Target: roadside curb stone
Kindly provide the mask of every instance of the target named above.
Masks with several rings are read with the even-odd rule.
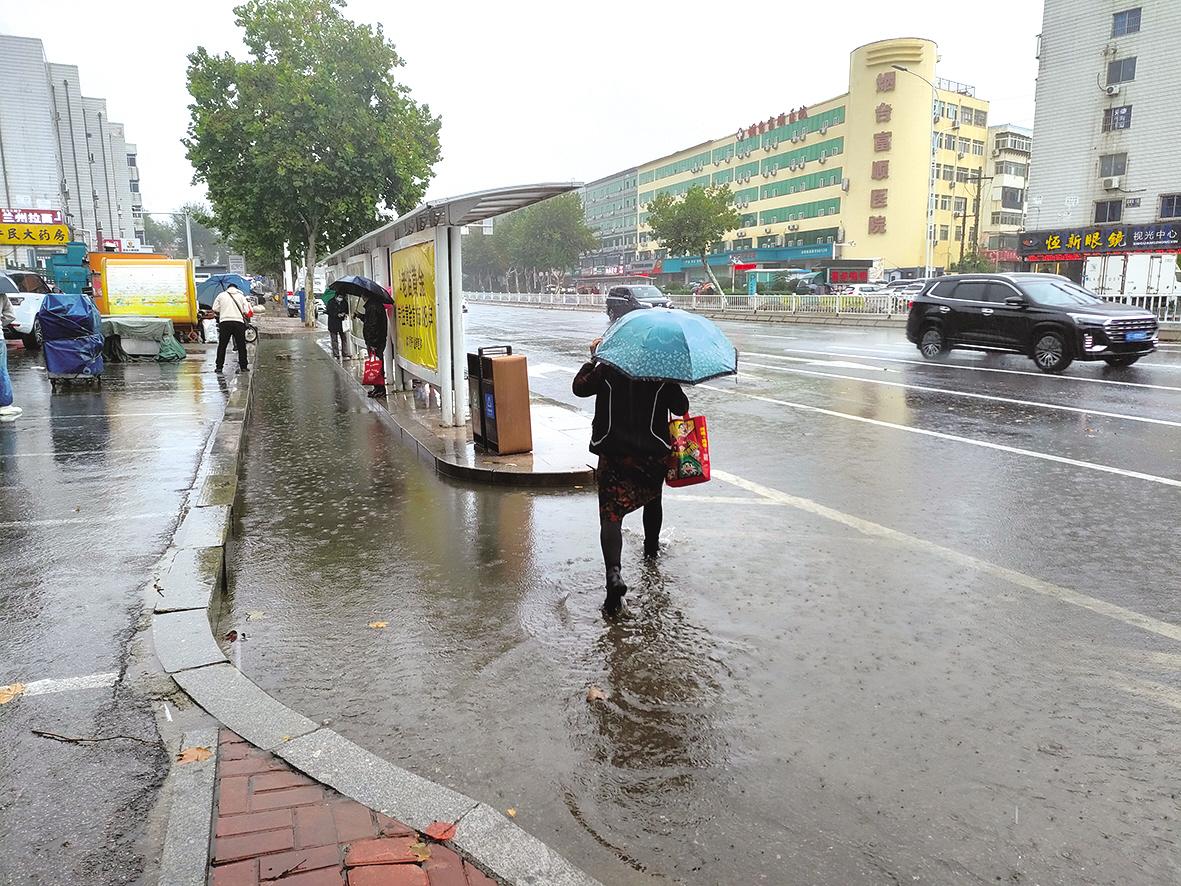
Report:
[[[214,641],[209,625],[208,609],[189,609],[181,611],[158,613],[153,617],[153,636],[158,657],[165,670],[170,674],[226,661],[225,655]]]
[[[204,747],[213,751],[213,757],[204,761],[172,765],[166,784],[171,794],[171,809],[161,858],[159,883],[169,886],[206,886],[206,866],[211,835],[218,742],[217,728],[208,728],[184,733],[181,748]]]
[[[224,548],[220,546],[186,548],[179,550],[167,570],[158,581],[158,598],[154,610],[159,613],[195,609],[205,610],[209,607],[214,596],[222,591]]]

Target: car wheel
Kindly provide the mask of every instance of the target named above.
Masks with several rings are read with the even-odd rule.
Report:
[[[951,349],[939,327],[931,326],[924,331],[920,340],[919,349],[923,357],[930,360],[936,359],[947,354]]]
[[[1127,367],[1133,365],[1139,360],[1141,355],[1116,355],[1104,358],[1104,360],[1110,367]]]
[[[1073,362],[1073,357],[1070,353],[1066,341],[1060,333],[1051,330],[1039,333],[1033,350],[1033,358],[1039,369],[1047,373],[1057,373],[1062,371]]]
[[[39,348],[40,344],[34,334],[21,335],[21,340],[25,350],[31,352],[35,351]]]

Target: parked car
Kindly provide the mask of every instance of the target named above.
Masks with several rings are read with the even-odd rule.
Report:
[[[55,288],[40,275],[31,271],[10,271],[0,277],[4,292],[8,292],[16,317],[14,328],[5,331],[5,339],[19,338],[27,350],[34,350],[40,346],[40,326],[36,318],[44,297]]]
[[[645,284],[611,287],[606,298],[606,312],[612,321],[634,310],[658,307],[672,308],[672,301],[653,285]]]
[[[918,278],[914,279],[898,279],[890,281],[885,284],[887,289],[891,290],[918,286],[919,288],[929,282],[931,278]]]
[[[882,294],[888,292],[887,288],[883,284],[875,283],[862,283],[845,286],[840,294],[849,295],[861,295]]]
[[[1102,361],[1116,367],[1130,366],[1157,347],[1159,322],[1154,314],[1141,308],[1107,302],[1060,275],[1028,273],[953,275],[930,281],[915,297],[908,317],[907,336],[927,359],[934,359],[955,348],[994,350],[1025,354],[1045,373],[1062,372],[1073,360]]]

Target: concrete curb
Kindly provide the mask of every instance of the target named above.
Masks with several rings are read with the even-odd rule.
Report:
[[[232,505],[237,493],[239,461],[251,400],[252,374],[231,393],[224,416],[207,448],[189,495],[189,510],[174,535],[172,546],[158,565],[158,600],[152,618],[153,641],[162,666],[198,706],[249,742],[271,751],[310,777],[375,810],[422,831],[437,820],[457,823],[455,838],[445,844],[492,877],[513,886],[600,886],[597,882],[494,809],[377,757],[329,728],[325,728],[280,703],[227,662],[213,635],[224,587]],[[161,883],[204,886],[208,869],[214,769],[191,769],[206,764],[187,764],[182,771],[173,766],[174,796],[184,795],[184,802],[170,817],[162,865]],[[204,802],[204,842],[172,834],[174,829],[201,825],[191,806]],[[211,747],[218,746],[215,730]]]
[[[411,448],[421,460],[433,467],[437,474],[456,480],[519,488],[567,489],[592,485],[595,481],[595,470],[587,464],[581,470],[542,472],[518,472],[470,466],[458,463],[422,439],[423,430],[405,426],[390,411],[366,396],[365,388],[351,371],[332,358],[326,347],[320,350],[336,370],[344,375],[365,406],[393,430],[399,440]]]
[[[218,730],[213,728],[185,732],[181,748],[202,747],[210,749],[214,755],[208,760],[172,766],[166,781],[166,789],[171,797],[171,806],[159,873],[159,882],[168,886],[206,886],[208,857],[211,835],[218,742]]]

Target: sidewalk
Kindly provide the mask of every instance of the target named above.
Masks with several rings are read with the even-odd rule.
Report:
[[[250,744],[228,729],[221,729],[214,828],[209,877],[209,886],[252,886],[276,882],[291,886],[444,886],[495,886],[497,881],[490,879],[446,846],[385,815],[377,813],[294,770],[277,757]]]

